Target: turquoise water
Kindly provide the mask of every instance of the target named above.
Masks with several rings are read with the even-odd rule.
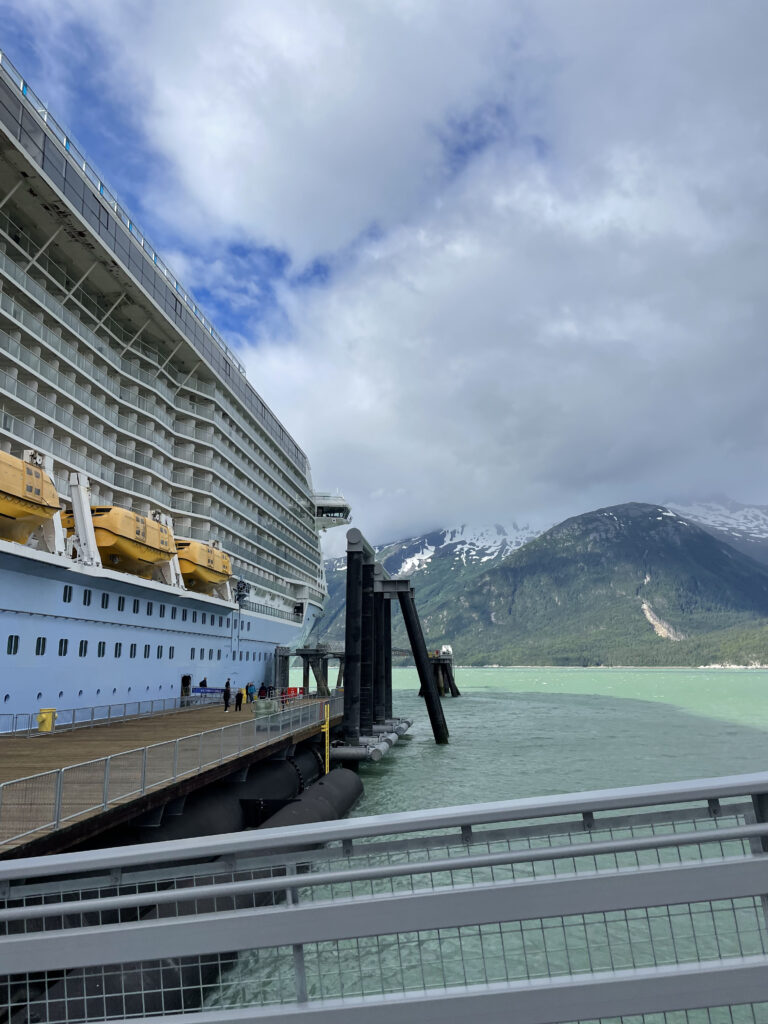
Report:
[[[362,815],[584,790],[768,770],[768,670],[514,668],[456,669],[461,698],[442,700],[451,736],[450,745],[439,748],[433,740],[423,699],[418,698],[418,680],[414,669],[398,669],[393,672],[394,712],[415,719],[411,733],[380,764],[361,767],[365,795],[352,813]]]

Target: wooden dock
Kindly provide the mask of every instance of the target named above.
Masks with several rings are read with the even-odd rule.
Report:
[[[132,819],[321,733],[322,713],[313,712],[314,698],[289,704],[280,714],[259,716],[246,703],[240,712],[224,710],[224,703],[54,733],[3,737],[0,746],[0,858],[61,852]],[[342,714],[332,711],[331,724],[339,724]]]
[[[239,714],[232,709],[226,714],[222,703],[193,709],[184,709],[177,712],[129,719],[124,722],[112,721],[108,723],[58,732],[34,734],[30,737],[3,736],[0,742],[0,782],[5,782],[90,761],[123,752],[237,723],[238,719],[250,719],[252,713],[246,704]]]

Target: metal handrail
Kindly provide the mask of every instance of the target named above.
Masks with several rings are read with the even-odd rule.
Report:
[[[74,729],[106,725],[125,720],[162,714],[174,711],[188,710],[221,700],[219,695],[213,692],[209,694],[197,694],[181,697],[129,701],[67,709],[54,709],[56,716],[52,724],[51,732],[70,731]],[[13,714],[0,714],[0,735],[27,736],[39,734],[38,712],[24,712]]]
[[[224,762],[270,743],[301,728],[322,723],[325,705],[329,703],[332,717],[343,710],[343,694],[329,698],[288,701],[283,710],[264,716],[256,716],[225,726],[109,755],[104,757],[0,784],[0,846],[42,831],[56,830],[71,821],[107,809],[111,806]]]

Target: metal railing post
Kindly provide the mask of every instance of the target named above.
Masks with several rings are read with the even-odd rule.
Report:
[[[59,828],[61,819],[62,803],[63,775],[63,769],[59,769],[56,778],[54,802],[53,827]]]
[[[179,743],[179,739],[177,738],[174,745],[173,770],[173,779],[176,780],[178,772],[178,765]]]
[[[146,746],[143,748],[141,774],[141,787],[140,792],[144,794],[146,787],[147,763],[147,757],[148,749]]]
[[[105,763],[103,785],[103,809],[106,810],[108,806],[109,798],[109,787],[110,767],[111,757],[109,756],[105,758]]]

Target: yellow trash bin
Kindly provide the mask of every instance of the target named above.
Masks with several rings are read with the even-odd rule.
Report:
[[[37,716],[38,727],[38,731],[43,732],[53,732],[55,721],[58,717],[55,709],[48,708],[46,709],[41,709]]]

